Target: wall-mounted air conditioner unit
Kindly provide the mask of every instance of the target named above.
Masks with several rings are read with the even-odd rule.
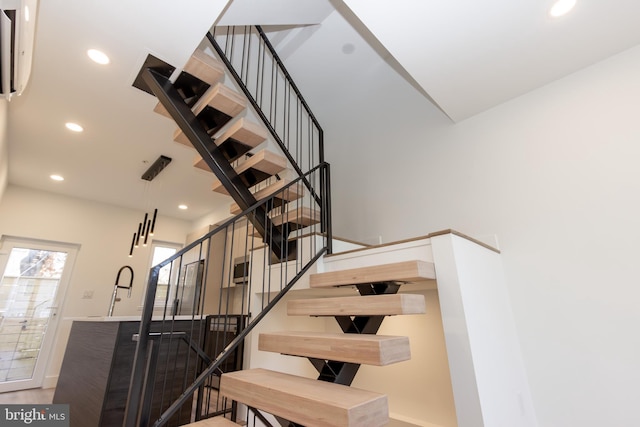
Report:
[[[30,75],[35,37],[36,19],[38,0],[0,0],[0,95],[8,99],[15,95],[19,95],[23,92]]]

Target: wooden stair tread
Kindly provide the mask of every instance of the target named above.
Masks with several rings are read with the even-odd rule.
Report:
[[[271,216],[271,221],[274,226],[279,226],[288,223],[295,224],[301,226],[308,226],[316,224],[320,222],[320,212],[317,210],[313,210],[308,207],[299,207],[294,209],[286,211],[286,212]]]
[[[274,175],[284,170],[287,166],[287,159],[266,149],[264,149],[255,154],[240,164],[235,169],[237,174],[240,175],[252,169],[256,170],[262,173],[270,175]],[[229,194],[220,181],[216,179],[212,187],[213,191],[224,194]],[[208,168],[204,170],[209,170]]]
[[[233,162],[247,153],[252,149],[256,147],[266,140],[267,136],[262,130],[260,126],[250,121],[241,118],[237,120],[218,138],[213,139],[215,143],[229,162]],[[174,135],[174,141],[193,148],[192,144],[184,134],[178,130]],[[209,170],[201,156],[197,156],[194,161],[194,166],[205,170]]]
[[[247,147],[246,151],[256,147],[266,140],[267,136],[266,132],[259,125],[242,117],[237,120],[220,136],[213,139],[217,146],[221,146],[232,143],[240,144]],[[193,148],[192,144],[179,128],[174,131],[173,140],[189,147]]]
[[[234,117],[244,110],[246,108],[247,102],[245,97],[222,83],[218,83],[207,91],[195,104],[193,110],[196,115],[202,111],[207,106],[211,107],[228,115],[229,116]]]
[[[194,52],[185,65],[182,71],[191,75],[211,86],[217,85],[225,74],[225,68],[221,62],[199,49]],[[170,114],[159,101],[154,108],[153,111],[166,117],[171,118]]]
[[[351,387],[257,368],[226,373],[221,376],[220,393],[234,400],[303,425],[323,427],[338,426],[363,427],[385,426],[389,422],[387,396]]]
[[[217,84],[209,88],[202,97],[201,96],[191,109],[196,116],[203,112],[208,107],[220,112],[227,116],[227,119],[235,117],[245,109],[247,105],[247,100],[239,93],[221,83]],[[174,131],[173,138],[174,141],[190,146],[191,144],[180,128],[178,128]],[[159,102],[153,110],[163,115],[162,110],[170,117],[162,105]],[[220,123],[220,127],[228,122],[228,120],[224,123]]]
[[[289,210],[284,213],[273,213],[269,214],[269,217],[273,226],[278,227],[287,224],[288,226],[288,232],[290,232],[317,224],[321,222],[320,213],[318,210],[313,210],[307,207],[300,207]],[[258,237],[259,235],[258,231],[250,225],[249,234],[254,237]]]
[[[225,75],[225,69],[222,63],[210,55],[199,49],[192,54],[182,70],[196,77],[206,83],[213,86],[215,84]]]
[[[299,199],[303,194],[302,186],[297,184],[289,187],[284,191],[280,190],[292,181],[288,179],[282,179],[254,193],[255,200],[262,200],[270,196],[274,195],[281,200],[291,201]],[[230,209],[230,213],[235,215],[240,213],[241,209],[237,203],[233,203]]]
[[[423,295],[417,294],[387,294],[381,295],[338,297],[291,300],[287,304],[287,314],[293,316],[363,316],[396,315],[425,314],[426,310],[425,299]]]
[[[183,425],[189,427],[237,427],[240,425],[228,419],[224,418],[221,415],[216,417],[210,418],[191,423]]]
[[[435,271],[433,263],[415,260],[365,267],[329,272],[311,274],[309,282],[311,288],[331,287],[380,282],[417,282],[431,279],[435,279]]]
[[[233,139],[246,145],[254,148],[266,140],[268,135],[262,126],[254,122],[247,120],[243,117],[238,120],[234,123],[221,135],[215,141],[217,145],[220,145],[229,139]]]
[[[408,337],[365,334],[325,333],[310,332],[279,332],[275,333],[260,333],[259,338],[259,350],[298,356],[360,364],[383,366],[403,361],[409,360],[411,355]]]

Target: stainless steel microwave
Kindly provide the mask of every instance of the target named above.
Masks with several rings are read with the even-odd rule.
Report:
[[[243,256],[234,259],[233,266],[233,277],[232,281],[236,284],[244,284],[248,283],[249,279],[250,266],[249,263],[249,256]]]

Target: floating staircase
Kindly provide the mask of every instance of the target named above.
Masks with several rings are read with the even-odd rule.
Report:
[[[277,294],[223,352],[207,361],[208,365],[153,425],[161,426],[186,403],[220,365],[228,350],[234,348],[322,254],[331,251],[331,231],[323,229],[317,234],[289,234],[320,223],[327,224],[329,215],[329,176],[321,142],[307,153],[294,155],[288,150],[298,148],[284,142],[243,85],[243,95],[224,83],[225,67],[238,79],[227,57],[222,56],[226,67],[204,52],[197,50],[174,80],[175,73],[149,66],[141,71],[143,81],[160,102],[153,110],[176,121],[178,128],[172,135],[177,144],[194,148],[199,156],[194,161],[194,167],[213,173],[212,191],[229,195],[235,203],[231,205],[231,214],[247,212],[247,236],[260,235],[272,253],[283,266],[264,266],[280,272],[287,284],[263,294]],[[307,358],[318,373],[317,380],[261,368],[221,373],[218,395],[245,405],[261,417],[270,414],[284,426],[333,426],[376,427],[389,423],[388,399],[384,394],[350,387],[361,365],[385,366],[409,360],[411,355],[408,337],[376,335],[385,316],[425,313],[423,295],[405,295],[397,293],[404,283],[435,279],[433,264],[422,261],[389,262],[385,264],[375,262],[369,266],[313,274],[309,276],[309,287],[320,289],[348,286],[357,288],[361,296],[290,301],[287,314],[317,317],[334,316],[343,333],[292,331],[262,333],[259,338],[258,350]],[[290,280],[287,275],[288,264],[304,245],[297,246],[297,237],[313,243],[316,238],[327,240],[319,251],[309,250],[308,263],[295,272],[295,278]],[[200,427],[238,425],[224,418],[214,418],[191,424]],[[294,134],[308,133],[314,142],[313,116],[310,112],[305,124],[298,125]],[[309,161],[304,173],[298,162],[318,154],[319,163]],[[249,103],[266,125],[253,123]],[[144,367],[144,356],[136,354],[136,371]],[[287,97],[299,93],[291,81],[291,89],[282,89]],[[127,426],[132,425],[135,415],[127,415]],[[146,303],[144,318],[152,319]],[[319,128],[316,141],[322,141],[322,132]],[[233,235],[236,218],[229,223]],[[246,295],[255,295],[258,291],[247,289]],[[140,340],[147,335],[141,326]],[[290,123],[281,123],[288,131]],[[249,287],[251,279],[241,285]],[[299,105],[308,108],[302,99]]]
[[[273,198],[264,212],[257,209],[251,220],[254,235],[263,237],[265,242],[286,241],[288,234],[295,230],[319,223],[321,219],[319,211],[297,203],[290,208],[291,202],[300,200],[306,195],[302,184],[291,185],[291,179],[281,178],[281,174],[290,175],[293,170],[286,156],[275,152],[269,143],[269,134],[263,125],[252,121],[247,113],[247,97],[224,84],[225,68],[220,61],[201,50],[196,50],[173,83],[169,82],[179,95],[184,105],[188,106],[195,119],[191,124],[199,128],[207,138],[203,141],[186,134],[184,128],[160,100],[153,110],[159,114],[174,119],[180,124],[173,135],[173,141],[196,150],[199,154],[194,160],[194,167],[215,174],[212,183],[212,191],[232,196],[234,202],[230,208],[230,213],[236,215],[258,202],[267,198]],[[292,259],[295,246],[294,242],[281,247],[274,247],[272,252],[286,255],[286,259]],[[153,77],[160,82],[165,82],[162,77]]]
[[[316,288],[355,286],[360,292],[360,296],[301,299],[288,301],[287,314],[292,316],[335,317],[344,333],[337,333],[288,331],[263,333],[259,337],[259,350],[308,358],[320,375],[316,380],[259,368],[223,374],[221,378],[220,394],[229,398],[288,421],[282,425],[329,426],[354,426],[369,427],[382,426],[388,424],[388,403],[385,395],[349,387],[361,364],[382,366],[410,360],[409,338],[401,336],[381,336],[376,334],[383,318],[390,315],[421,314],[425,312],[424,296],[417,294],[398,294],[399,287],[405,283],[436,279],[433,265],[423,261],[403,261],[388,264],[311,274],[309,278],[309,287]]]
[[[468,338],[471,333],[484,338],[477,325],[494,325],[490,338],[494,342],[495,331],[504,329],[499,320],[510,318],[504,298],[497,304],[488,296],[474,310],[464,311],[463,297],[473,300],[486,295],[478,283],[494,291],[492,295],[503,295],[495,257],[474,250],[440,234],[429,235],[439,241],[434,247],[408,244],[400,252],[375,249],[322,261],[324,270],[307,277],[314,296],[326,291],[328,297],[287,301],[287,316],[334,317],[342,333],[298,331],[265,332],[267,322],[257,327],[264,332],[258,335],[255,328],[323,255],[332,253],[329,165],[324,161],[323,132],[260,28],[253,27],[261,36],[260,44],[244,51],[258,52],[260,57],[252,66],[242,52],[240,67],[232,65],[234,54],[222,50],[213,33],[206,36],[226,66],[205,53],[197,50],[174,81],[173,67],[160,64],[154,59],[140,71],[141,89],[153,94],[160,100],[154,111],[174,119],[178,126],[172,137],[179,144],[195,148],[198,154],[193,166],[213,172],[212,189],[232,197],[231,214],[245,213],[246,219],[237,217],[225,222],[151,270],[139,333],[124,422],[127,427],[146,426],[163,427],[181,416],[181,408],[187,404],[189,418],[214,417],[190,424],[197,427],[230,427],[247,424],[237,409],[245,407],[267,426],[274,419],[285,427],[314,426],[378,427],[390,423],[387,395],[351,387],[361,365],[386,366],[411,359],[408,337],[376,335],[386,316],[426,313],[424,295],[398,293],[405,284],[419,282],[435,285],[435,265],[424,260],[437,260],[444,289],[461,291],[441,293],[443,318],[447,317],[461,347],[450,361],[452,372],[460,374],[453,385],[459,425],[481,426],[503,424],[504,407],[511,407],[510,420],[520,420],[524,414],[522,394],[513,400],[512,390],[526,390],[526,378],[497,378],[503,389],[497,392],[491,372],[506,367],[505,373],[520,369],[503,349],[512,347],[476,345],[484,340]],[[214,244],[231,236],[232,245],[239,221],[243,227],[244,252],[239,265],[231,247],[218,251],[224,260],[214,259],[207,267],[221,268],[228,258],[232,261],[226,271],[244,269],[239,282],[222,279],[219,287],[206,295],[227,296],[227,307],[213,315],[214,319],[235,316],[249,320],[215,357],[209,357],[198,347],[196,335],[189,341],[198,365],[197,378],[182,377],[183,392],[151,419],[156,350],[149,335],[160,268],[170,264],[180,266],[191,257],[188,251],[213,253]],[[257,350],[307,358],[318,374],[317,380],[261,367],[225,373],[221,368],[230,354],[240,352],[246,338],[257,339]],[[283,77],[284,85],[248,87],[249,70]],[[239,31],[240,43],[232,43],[236,30],[226,28],[225,46],[249,47],[252,33]],[[215,393],[215,400],[226,402],[220,409],[202,411],[203,389]],[[266,244],[261,246],[264,256],[250,258],[257,245],[252,245],[252,235],[260,236]],[[446,273],[461,271],[457,263],[471,253],[474,257],[463,275]],[[244,95],[223,83],[227,72],[236,80]],[[356,288],[360,296],[348,296],[330,289],[344,287]],[[321,222],[320,232],[304,234],[297,231]],[[264,270],[263,280],[252,280],[247,270]],[[307,136],[307,148],[298,150],[298,137]],[[229,315],[230,301],[243,312]],[[176,332],[167,327],[158,336],[170,336]],[[481,360],[482,375],[475,375],[477,360]],[[253,112],[265,123],[256,124],[251,119]],[[469,270],[481,277],[471,284]],[[486,404],[495,395],[500,405]],[[265,62],[263,53],[269,51],[273,56]],[[477,260],[489,262],[489,269],[481,265]],[[478,393],[467,388],[478,384]],[[215,387],[205,382],[215,378]],[[503,341],[511,346],[516,340]],[[279,113],[273,107],[283,105]]]

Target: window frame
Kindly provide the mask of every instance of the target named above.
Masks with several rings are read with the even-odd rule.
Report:
[[[147,291],[147,287],[149,282],[149,273],[153,267],[183,249],[184,245],[179,243],[157,240],[151,240],[148,266],[145,289],[142,296],[141,309],[144,305],[145,296]],[[156,291],[156,296],[154,300],[154,310],[162,309],[165,307],[166,295],[171,292],[171,287],[176,285],[176,276],[179,272],[175,271],[171,271],[171,277],[169,277],[169,283],[165,284],[158,283],[158,288]],[[155,252],[157,248],[162,248],[175,249],[174,253],[157,261],[155,258]],[[158,291],[162,285],[166,289],[166,293],[163,293],[164,296],[162,300],[158,300]],[[171,264],[166,265],[168,266],[162,267],[171,269]]]

